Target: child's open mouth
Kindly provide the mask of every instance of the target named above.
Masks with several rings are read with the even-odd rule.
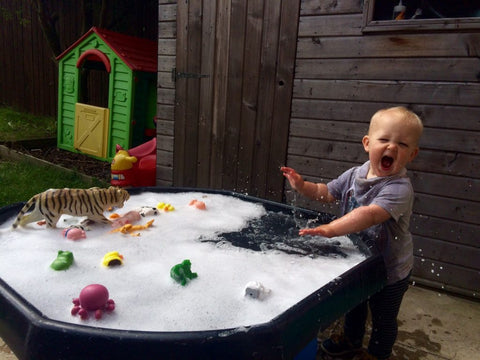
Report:
[[[391,157],[387,156],[383,156],[381,160],[381,165],[383,169],[387,170],[392,166],[394,159]]]

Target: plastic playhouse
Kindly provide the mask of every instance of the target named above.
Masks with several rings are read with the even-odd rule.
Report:
[[[111,161],[117,152],[117,145],[123,149],[129,149],[143,144],[155,136],[156,90],[157,68],[157,43],[150,40],[129,36],[106,30],[93,27],[56,58],[59,62],[58,123],[57,147],[74,152],[81,152],[102,160]]]

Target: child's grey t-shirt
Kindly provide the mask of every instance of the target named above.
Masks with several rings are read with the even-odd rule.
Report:
[[[361,166],[352,168],[327,184],[329,191],[337,200],[341,201],[342,215],[347,213],[360,206],[375,204],[383,208],[391,215],[390,219],[383,223],[372,227],[366,230],[368,237],[374,238],[380,251],[383,255],[387,272],[387,284],[391,284],[407,277],[413,267],[413,246],[412,237],[409,231],[409,225],[414,198],[413,188],[405,170],[398,175],[387,177],[366,178],[369,168],[369,160]]]

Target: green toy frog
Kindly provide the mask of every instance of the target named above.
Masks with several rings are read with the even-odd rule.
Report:
[[[197,273],[193,273],[191,270],[191,264],[190,260],[186,259],[181,263],[176,265],[171,268],[170,275],[174,280],[184,286],[186,285],[187,281],[198,277]]]

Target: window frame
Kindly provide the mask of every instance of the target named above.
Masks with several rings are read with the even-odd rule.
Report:
[[[396,31],[416,31],[439,31],[455,29],[455,30],[464,29],[480,29],[480,17],[451,18],[435,19],[391,20],[373,20],[375,1],[382,1],[380,0],[364,0],[363,22],[362,27],[362,32],[367,33]]]

